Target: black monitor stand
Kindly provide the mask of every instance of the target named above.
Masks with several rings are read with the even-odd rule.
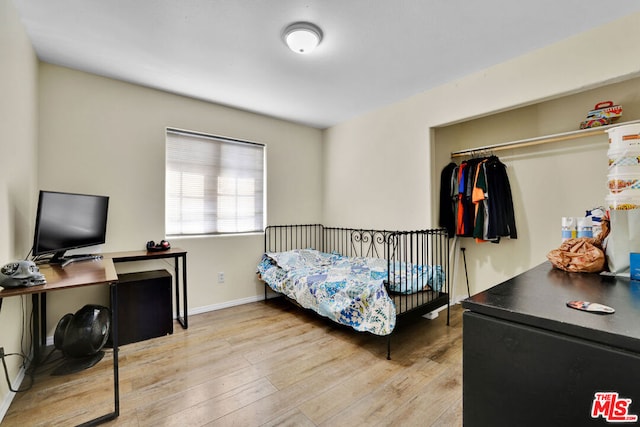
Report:
[[[61,265],[63,268],[70,264],[77,262],[85,261],[102,259],[102,255],[88,254],[83,254],[69,255],[65,256],[65,251],[61,251],[55,253],[53,257],[48,261],[49,264],[56,265]]]

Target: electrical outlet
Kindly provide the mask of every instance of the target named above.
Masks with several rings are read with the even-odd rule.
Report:
[[[218,275],[218,283],[224,283],[225,279],[224,272],[219,272]]]

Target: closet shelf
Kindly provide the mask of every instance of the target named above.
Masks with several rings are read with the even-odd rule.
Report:
[[[453,152],[451,154],[451,158],[469,156],[483,152],[492,152],[515,148],[525,147],[549,143],[571,140],[605,133],[607,129],[618,126],[629,124],[640,123],[640,119],[603,126],[560,133],[500,143],[479,147],[471,148]]]

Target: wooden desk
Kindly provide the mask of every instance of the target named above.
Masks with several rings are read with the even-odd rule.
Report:
[[[606,425],[608,415],[620,423],[625,416],[627,422],[640,417],[640,283],[624,278],[602,276],[597,274],[569,273],[553,268],[548,261],[539,266],[467,299],[462,304],[467,310],[463,316],[463,418],[465,426],[510,425],[533,426]],[[567,307],[566,303],[572,300],[598,302],[612,307],[617,311],[607,315],[584,312]],[[625,413],[613,407],[614,399],[599,398],[596,393],[617,393],[621,404],[628,398],[630,403]]]
[[[117,274],[113,263],[111,259],[106,258],[101,260],[87,261],[73,263],[63,268],[59,266],[52,266],[47,264],[39,266],[40,272],[45,276],[47,284],[29,287],[5,289],[0,292],[0,298],[25,295],[32,295],[33,311],[34,315],[33,330],[34,360],[38,361],[40,357],[40,347],[44,346],[46,331],[46,293],[59,290],[95,285],[109,285],[112,308],[112,313],[117,313],[117,291]],[[116,418],[119,414],[119,391],[117,323],[117,315],[112,315],[111,335],[113,344],[114,399],[114,411],[84,423],[81,425],[96,425]]]
[[[149,251],[145,250],[107,253],[103,254],[105,258],[112,259],[114,263],[118,263],[159,259],[167,259],[171,258],[174,260],[175,294],[175,306],[176,318],[184,329],[188,329],[188,317],[187,312],[188,308],[187,295],[187,251],[180,248],[172,248],[165,251]],[[182,268],[183,314],[181,318],[180,311],[180,263]]]
[[[117,275],[113,262],[105,258],[102,260],[86,261],[73,263],[63,268],[57,265],[42,264],[38,266],[41,273],[45,275],[47,283],[43,285],[28,287],[24,287],[5,289],[0,292],[0,298],[19,295],[37,294],[62,289],[67,289],[91,285],[106,284],[117,281]]]

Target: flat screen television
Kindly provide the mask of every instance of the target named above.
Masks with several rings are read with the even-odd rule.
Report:
[[[37,210],[33,246],[33,255],[37,257],[51,253],[50,263],[63,263],[66,259],[65,252],[69,250],[97,245],[105,243],[106,239],[107,220],[109,197],[105,196],[59,192],[47,191],[40,191]]]

